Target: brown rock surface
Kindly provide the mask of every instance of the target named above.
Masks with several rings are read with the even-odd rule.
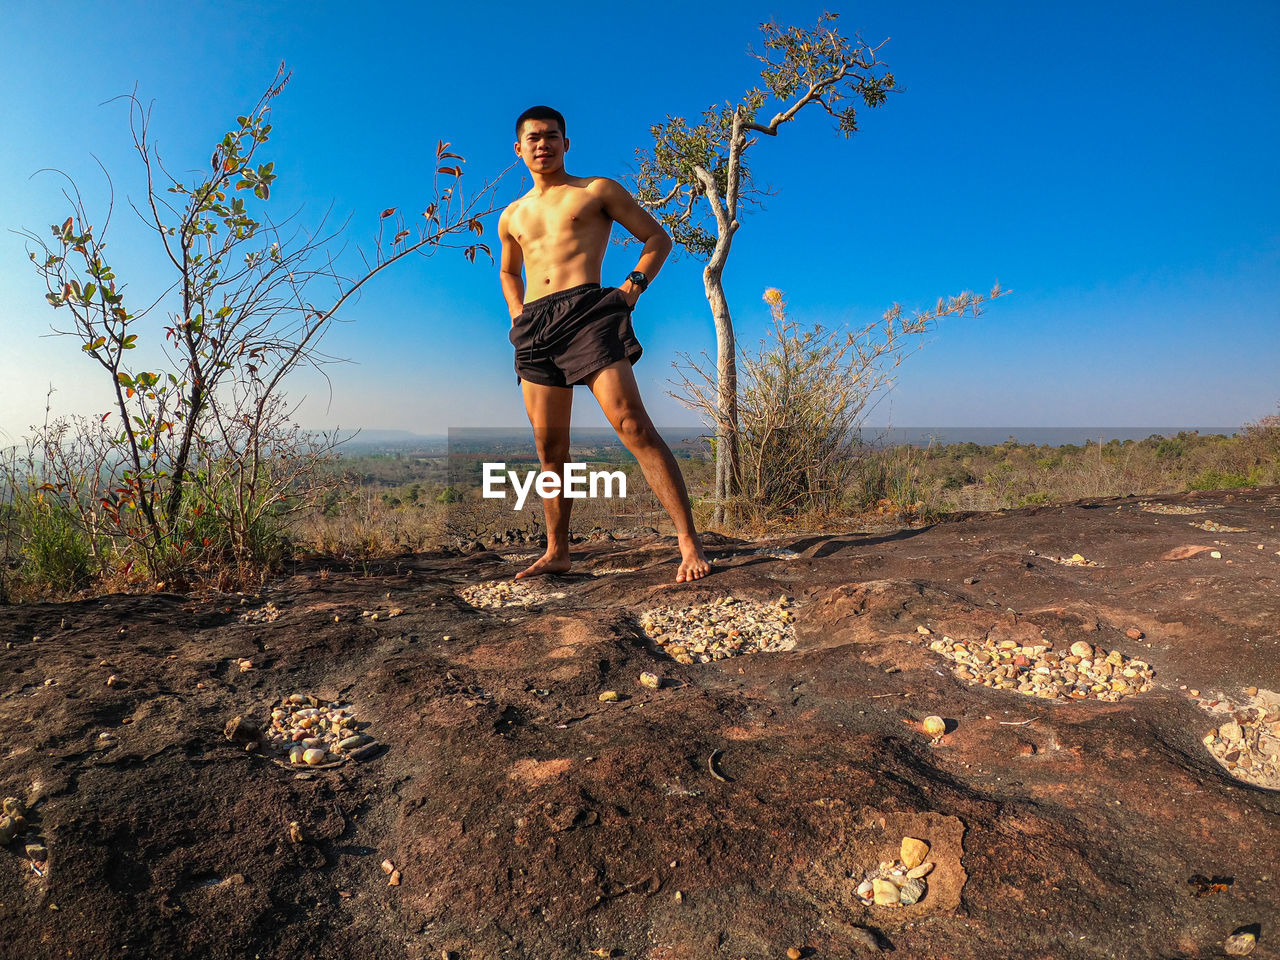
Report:
[[[1222,524],[1249,529],[1214,543],[1225,559],[1184,552],[1188,530],[1125,499],[966,517],[922,530],[770,540],[799,557],[761,555],[760,544],[708,537],[717,572],[702,581],[676,585],[673,539],[586,544],[541,605],[478,609],[458,596],[465,585],[511,576],[519,567],[490,552],[404,557],[378,574],[307,568],[255,598],[157,594],[0,609],[0,628],[14,647],[0,652],[0,792],[28,806],[22,836],[0,851],[0,940],[6,957],[376,957],[557,958],[592,954],[670,960],[781,956],[796,943],[817,959],[864,956],[871,940],[905,958],[1192,957],[1217,955],[1231,932],[1261,922],[1255,957],[1276,957],[1280,794],[1233,779],[1201,742],[1218,723],[1183,688],[1211,697],[1252,686],[1280,690],[1280,489],[1197,496]],[[1114,702],[1050,702],[962,682],[927,645],[938,637],[1045,642],[1065,654],[1087,624],[1093,644],[1152,664],[1155,689]],[[691,665],[675,663],[640,634],[637,616],[655,604],[697,604],[727,595],[762,601],[793,597],[796,648]],[[352,704],[365,732],[384,746],[366,759],[299,773],[224,737],[230,718],[270,724],[272,704],[294,692]],[[935,867],[918,904],[862,907],[853,891],[868,871],[895,857],[904,835],[927,841]],[[932,744],[919,722],[936,713],[953,732]],[[270,600],[280,612],[272,621],[240,618]],[[47,846],[47,862],[33,869],[23,844]],[[638,683],[642,670],[665,678],[659,690]],[[382,861],[403,872],[400,886],[389,886]],[[1097,566],[1055,563],[1080,552]],[[361,613],[403,610],[377,622]]]

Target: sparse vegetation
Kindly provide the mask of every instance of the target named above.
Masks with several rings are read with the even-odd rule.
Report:
[[[93,215],[75,183],[66,177],[69,214],[45,234],[26,232],[30,260],[47,287],[46,300],[62,319],[54,332],[75,343],[114,392],[112,408],[96,416],[49,417],[0,471],[6,513],[4,535],[20,572],[6,575],[26,589],[69,592],[89,581],[133,583],[209,577],[220,587],[247,586],[276,569],[286,553],[286,525],[291,514],[332,508],[336,437],[299,429],[284,390],[293,372],[333,361],[318,346],[338,313],[375,275],[411,254],[429,256],[442,247],[459,249],[470,262],[489,248],[477,239],[493,206],[496,180],[465,196],[460,187],[463,158],[438,142],[432,198],[416,225],[392,207],[381,211],[373,247],[354,262],[341,256],[342,227],[302,227],[295,214],[274,220],[265,210],[277,173],[261,156],[271,132],[270,107],[290,79],[282,66],[271,86],[214,146],[211,160],[179,179],[161,159],[150,133],[150,108],[133,95],[126,96],[132,140],[141,165],[141,198],[134,206],[171,273],[147,295],[132,291],[116,274],[106,248],[114,200],[108,199]]]
[[[930,522],[958,512],[1025,508],[1097,497],[1141,496],[1233,487],[1280,484],[1280,417],[1272,416],[1247,425],[1233,437],[1180,433],[1174,436],[1057,447],[1008,441],[998,444],[959,443],[929,446],[850,446],[836,497],[814,509],[755,511],[739,525],[716,529],[742,537],[809,531],[817,532]],[[280,561],[314,556],[359,562],[480,541],[485,546],[538,542],[542,534],[541,505],[532,497],[521,513],[500,501],[482,501],[466,485],[449,483],[444,456],[404,455],[351,457],[330,468],[333,481],[322,499],[290,515],[273,515],[262,525],[260,549]],[[20,484],[3,492],[0,600],[33,599],[128,586],[110,540],[87,538],[83,522],[31,484]],[[639,527],[666,529],[662,509],[632,463],[619,465],[630,473],[628,501],[582,501],[575,505],[573,531],[583,535],[597,527],[607,531]],[[681,461],[699,525],[710,523],[715,465],[709,454]],[[203,565],[191,567],[196,578],[216,584],[229,555],[212,535]],[[25,476],[15,451],[10,451],[6,476]],[[205,529],[200,517],[192,519],[192,533],[203,538]]]

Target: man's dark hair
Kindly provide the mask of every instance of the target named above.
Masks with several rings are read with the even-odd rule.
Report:
[[[561,113],[551,107],[543,105],[537,105],[526,109],[518,118],[516,122],[516,135],[519,140],[523,124],[529,120],[552,120],[558,123],[562,137],[567,137],[565,120]]]

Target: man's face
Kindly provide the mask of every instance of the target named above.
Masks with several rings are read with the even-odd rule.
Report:
[[[563,167],[563,157],[569,146],[569,141],[561,135],[558,123],[554,120],[535,120],[526,120],[520,131],[520,137],[515,146],[517,153],[526,164],[530,171],[536,173],[552,173]]]

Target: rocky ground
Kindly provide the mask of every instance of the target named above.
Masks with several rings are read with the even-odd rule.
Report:
[[[924,529],[746,542],[708,538],[717,573],[678,586],[674,542],[656,537],[580,544],[574,574],[511,588],[518,564],[495,552],[405,557],[374,574],[311,563],[261,596],[119,595],[80,603],[0,608],[0,793],[11,798],[0,826],[0,951],[5,957],[646,958],[650,960],[892,956],[931,958],[1205,958],[1251,950],[1254,957],[1280,957],[1280,797],[1273,776],[1280,725],[1280,489],[1076,504],[957,519]]]

